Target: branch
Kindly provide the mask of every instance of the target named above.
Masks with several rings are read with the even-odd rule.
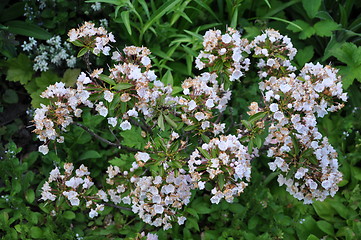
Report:
[[[124,207],[109,203],[102,203],[105,205],[109,206],[123,210],[132,211],[132,209],[130,208]]]
[[[87,127],[79,123],[72,123],[75,125],[80,127],[86,131],[92,136],[101,141],[109,145],[117,147],[121,149],[128,150],[126,151],[133,152],[137,152],[140,150],[133,148],[132,148],[119,144],[111,142],[108,140],[98,135],[91,130]]]
[[[139,127],[144,131],[148,133],[152,133],[152,131],[150,127],[144,122],[143,122],[145,120],[142,119],[141,118],[143,124],[146,124],[144,125],[141,124],[135,120],[131,118],[129,118],[129,122],[133,125],[135,125]]]

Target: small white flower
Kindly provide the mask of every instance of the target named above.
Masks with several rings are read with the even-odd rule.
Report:
[[[120,124],[120,126],[122,130],[130,130],[131,128],[131,124],[126,120],[124,121]]]
[[[113,102],[112,101],[114,97],[114,94],[111,92],[107,90],[105,91],[104,92],[104,99],[109,102]]]
[[[38,151],[42,153],[44,155],[46,155],[49,151],[48,146],[46,145],[41,145],[40,147],[39,145]]]
[[[108,120],[108,124],[112,126],[113,127],[115,127],[117,124],[117,117],[110,117],[106,120]]]
[[[275,112],[279,110],[278,105],[279,104],[273,103],[270,105],[270,110],[273,112]]]

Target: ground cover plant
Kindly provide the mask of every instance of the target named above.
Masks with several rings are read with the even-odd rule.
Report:
[[[360,4],[354,1],[257,1],[89,1],[72,3],[60,1],[4,1],[1,34],[1,74],[1,128],[0,235],[5,239],[278,239],[357,239],[361,233],[359,184],[361,173],[358,163],[360,159],[360,113],[359,54]],[[19,5],[25,11],[18,13]]]

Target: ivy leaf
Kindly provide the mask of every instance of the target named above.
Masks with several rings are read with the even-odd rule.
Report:
[[[341,26],[337,23],[333,21],[329,20],[326,20],[318,22],[314,25],[314,28],[316,32],[317,35],[323,37],[329,37],[332,35],[332,31],[338,30],[340,27]]]
[[[361,47],[357,47],[355,44],[351,43],[344,43],[340,48],[336,48],[332,52],[335,57],[340,61],[346,64],[348,66],[340,66],[340,73],[342,77],[343,85],[346,89],[353,83],[354,79],[356,79],[361,82]]]
[[[296,20],[292,22],[294,24],[289,24],[287,27],[287,29],[292,31],[295,32],[300,32],[299,37],[301,39],[306,39],[310,37],[315,33],[315,29],[311,25],[306,22],[302,20]],[[302,28],[302,30],[296,27],[295,25],[296,25]]]
[[[321,5],[321,0],[302,0],[303,7],[305,10],[307,14],[310,18],[314,18],[318,12]]]
[[[30,81],[34,72],[32,68],[32,64],[30,59],[25,55],[21,53],[17,58],[12,58],[7,61],[8,69],[6,77],[7,80],[15,82],[19,82],[24,85]]]

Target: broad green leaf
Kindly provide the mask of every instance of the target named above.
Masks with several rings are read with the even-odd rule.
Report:
[[[314,49],[312,45],[305,47],[298,50],[296,55],[295,58],[299,66],[303,67],[305,63],[309,62],[312,58],[314,54]]]
[[[81,71],[81,69],[67,69],[64,74],[62,79],[62,83],[63,81],[67,87],[72,87],[74,86]]]
[[[74,212],[70,211],[66,211],[62,213],[63,217],[66,219],[70,220],[75,219],[76,216]]]
[[[319,238],[312,234],[310,234],[307,238],[306,240],[319,240]]]
[[[50,71],[46,72],[42,72],[40,77],[35,78],[35,81],[38,88],[43,91],[44,90],[50,85],[55,84],[55,83],[60,81],[60,78],[53,72]]]
[[[32,63],[30,59],[24,54],[20,53],[18,57],[10,59],[7,62],[8,69],[7,71],[6,78],[8,81],[19,82],[24,85],[30,81],[34,72],[32,68]]]
[[[169,69],[164,75],[162,79],[162,81],[165,85],[169,85],[173,86],[173,78],[172,73]]]
[[[347,42],[347,43],[342,44],[341,47],[337,48],[335,48],[332,52],[333,55],[340,61],[347,64],[348,65],[361,65],[361,47],[356,46],[354,43]]]
[[[310,18],[314,18],[319,10],[319,9],[321,5],[321,0],[302,0],[302,3],[305,10],[307,14]]]
[[[35,194],[33,189],[28,189],[25,194],[25,198],[29,203],[33,203],[35,199]]]
[[[317,225],[322,231],[331,236],[334,236],[335,232],[334,234],[334,227],[329,222],[322,220],[321,220],[317,222]]]
[[[331,207],[329,203],[325,202],[321,202],[317,201],[312,204],[317,214],[322,218],[326,220],[332,220],[335,213],[335,210]]]
[[[38,239],[43,237],[43,233],[42,229],[36,226],[34,226],[30,228],[30,236],[35,239]]]
[[[78,160],[92,159],[97,158],[101,158],[101,156],[97,151],[93,150],[89,150],[80,155],[79,159]]]
[[[119,134],[123,137],[123,141],[122,139],[121,144],[130,147],[141,149],[145,144],[146,139],[144,139],[141,135],[141,128],[133,126],[131,130],[123,131]]]
[[[333,31],[338,30],[340,27],[341,26],[337,23],[333,21],[328,20],[324,20],[324,21],[317,22],[314,26],[314,28],[316,32],[316,34],[322,37],[329,37],[331,36]]]
[[[292,23],[300,27],[301,28],[297,28],[296,26],[289,24],[286,28],[294,32],[300,32],[300,36],[299,34],[300,39],[306,39],[310,37],[315,33],[315,29],[310,25],[306,22],[302,20],[296,20],[292,22]]]
[[[263,118],[267,115],[267,112],[259,112],[255,114],[250,116],[250,119],[249,117],[248,122],[252,123],[252,124]]]
[[[10,32],[16,34],[32,37],[43,40],[47,40],[51,38],[52,36],[50,33],[36,25],[28,22],[18,21],[9,21],[11,22],[7,22],[8,30]]]

